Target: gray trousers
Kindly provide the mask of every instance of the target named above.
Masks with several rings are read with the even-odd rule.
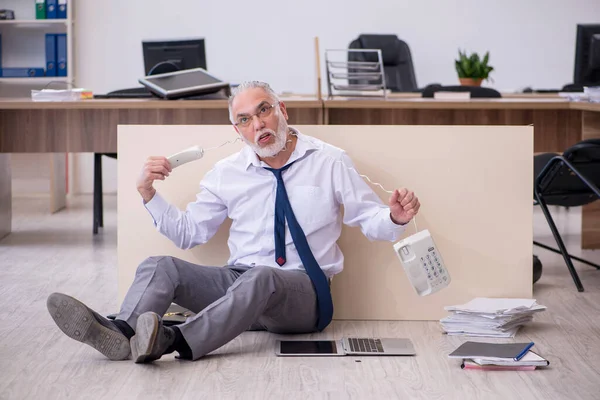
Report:
[[[266,266],[236,266],[216,267],[196,265],[177,258],[165,256],[148,258],[139,265],[133,283],[127,293],[117,318],[126,321],[135,331],[138,316],[150,310],[162,316],[173,302],[197,314],[178,327],[193,352],[193,359],[197,359],[217,349],[247,330],[265,330],[277,333],[306,333],[315,331],[318,315],[316,294],[309,277],[304,271],[289,271]]]

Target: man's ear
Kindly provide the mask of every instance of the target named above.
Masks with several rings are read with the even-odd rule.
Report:
[[[280,107],[282,114],[287,122],[288,119],[288,115],[286,106],[284,102],[282,101],[280,101],[279,107]]]

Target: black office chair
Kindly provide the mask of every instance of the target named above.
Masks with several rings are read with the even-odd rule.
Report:
[[[102,157],[105,156],[116,159],[117,157],[117,153],[94,153],[94,178],[93,201],[93,234],[98,234],[98,227],[103,227],[103,196],[102,173]]]
[[[584,92],[584,86],[580,84],[577,84],[572,83],[564,85],[560,91],[563,92],[573,92],[577,93]]]
[[[548,205],[555,205],[567,207],[582,206],[593,202],[600,198],[600,151],[600,139],[589,139],[578,143],[569,148],[561,155],[550,153],[541,154],[534,157],[534,196],[535,204],[539,204],[548,223],[559,248],[558,250],[535,241],[534,244],[538,246],[562,255],[566,263],[570,273],[579,292],[585,291],[571,260],[576,260],[599,269],[600,265],[591,262],[568,254],[563,241],[548,209]]]
[[[434,85],[428,85],[422,92],[422,98],[433,98],[435,93],[440,91],[451,92],[469,92],[472,99],[473,98],[502,98],[501,93],[494,89],[485,87],[473,86],[446,86],[438,85],[432,84]]]
[[[376,34],[362,34],[350,43],[349,48],[354,49],[380,49],[382,54],[382,59],[387,89],[389,89],[393,92],[419,92],[416,80],[411,53],[407,43],[399,39],[396,35]],[[376,53],[348,52],[349,61],[360,61],[377,62],[378,60]],[[380,84],[381,80],[377,81],[370,81],[365,83],[376,84]],[[362,83],[364,82],[351,82],[354,83]]]

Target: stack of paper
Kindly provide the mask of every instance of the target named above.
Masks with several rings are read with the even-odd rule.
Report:
[[[538,305],[535,299],[493,298],[476,298],[465,304],[445,307],[446,311],[451,311],[451,315],[440,320],[443,330],[450,335],[460,335],[482,337],[514,337],[520,327],[532,320],[535,313],[546,310],[546,306]]]
[[[31,91],[32,101],[76,101],[93,98],[93,94],[88,90],[81,88],[75,88],[62,90],[51,89],[33,90]]]

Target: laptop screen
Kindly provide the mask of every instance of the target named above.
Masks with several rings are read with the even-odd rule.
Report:
[[[280,350],[281,354],[337,354],[337,347],[335,341],[315,341],[311,340],[297,341],[286,341],[281,341],[281,346]]]

